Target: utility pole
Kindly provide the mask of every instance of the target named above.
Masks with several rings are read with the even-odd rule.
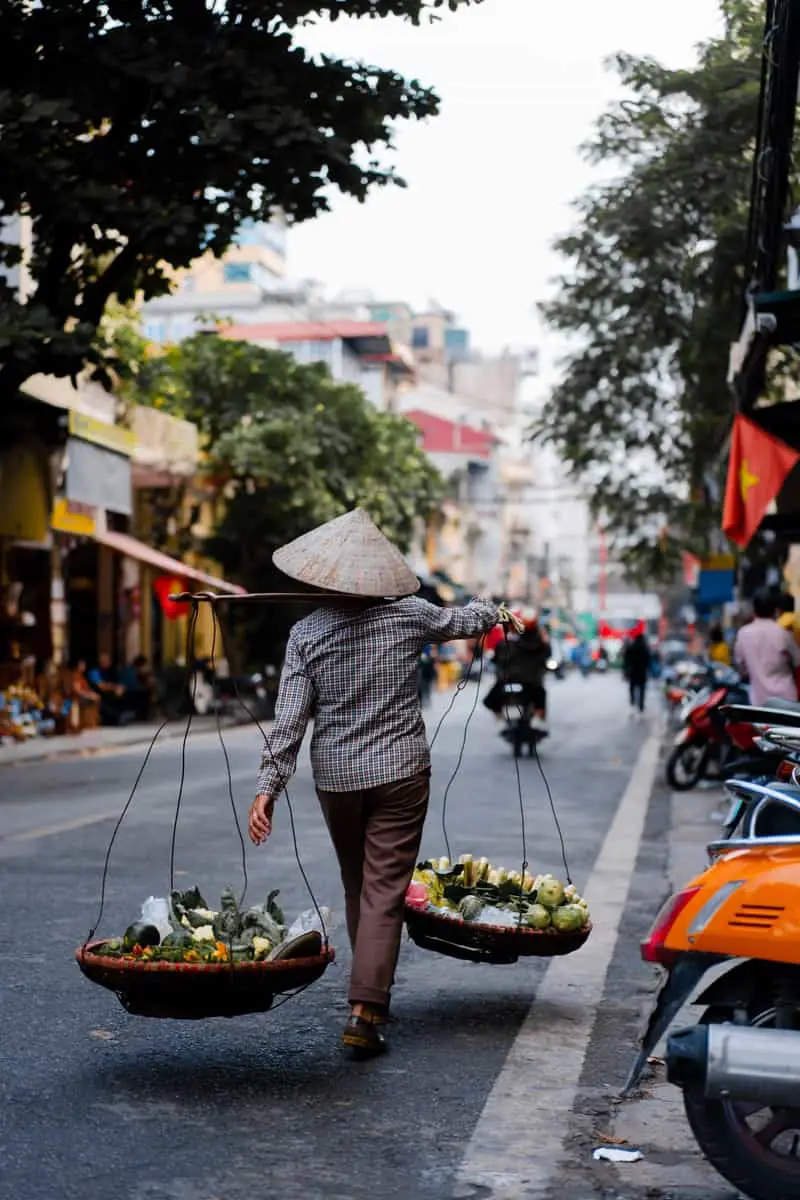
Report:
[[[598,585],[600,616],[604,618],[607,608],[607,569],[608,555],[606,534],[604,529],[599,522],[597,528],[599,543],[599,570]]]

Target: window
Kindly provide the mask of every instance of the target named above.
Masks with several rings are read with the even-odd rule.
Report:
[[[166,321],[162,320],[149,319],[144,322],[143,327],[144,337],[150,341],[159,343],[165,341],[167,333]]]
[[[239,283],[248,282],[251,277],[251,264],[247,263],[232,263],[225,263],[223,267],[223,278],[226,283]]]
[[[329,340],[312,340],[309,344],[309,361],[330,364],[332,360],[332,342]]]
[[[448,357],[457,358],[467,357],[469,349],[469,335],[468,330],[452,328],[445,330],[444,337],[445,349],[447,353]]]
[[[282,345],[283,350],[291,354],[299,362],[304,364],[317,363],[324,363],[330,368],[332,364],[332,342],[325,340],[288,342]]]
[[[412,347],[416,349],[421,349],[428,348],[429,344],[429,331],[427,326],[420,326],[412,328]]]

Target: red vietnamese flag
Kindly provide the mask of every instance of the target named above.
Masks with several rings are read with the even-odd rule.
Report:
[[[747,546],[758,528],[768,507],[778,494],[789,473],[800,460],[800,453],[767,432],[743,415],[737,414],[734,421],[722,526],[728,537],[742,547]]]

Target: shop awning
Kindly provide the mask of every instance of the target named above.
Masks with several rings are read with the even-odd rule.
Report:
[[[208,589],[229,594],[245,594],[246,590],[238,585],[217,578],[154,549],[129,535],[117,532],[107,531],[95,534],[95,541],[124,556],[153,567],[163,574],[172,576],[177,580],[202,584],[204,589]]]

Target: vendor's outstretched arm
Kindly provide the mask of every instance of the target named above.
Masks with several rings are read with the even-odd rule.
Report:
[[[275,720],[268,744],[264,746],[258,784],[258,794],[275,798],[280,794],[294,773],[298,754],[313,707],[314,695],[313,687],[294,637],[290,635],[276,703]]]
[[[482,598],[475,598],[467,606],[443,609],[424,601],[420,601],[427,640],[436,643],[474,637],[487,632],[500,622],[500,614],[496,605],[490,601]]]

